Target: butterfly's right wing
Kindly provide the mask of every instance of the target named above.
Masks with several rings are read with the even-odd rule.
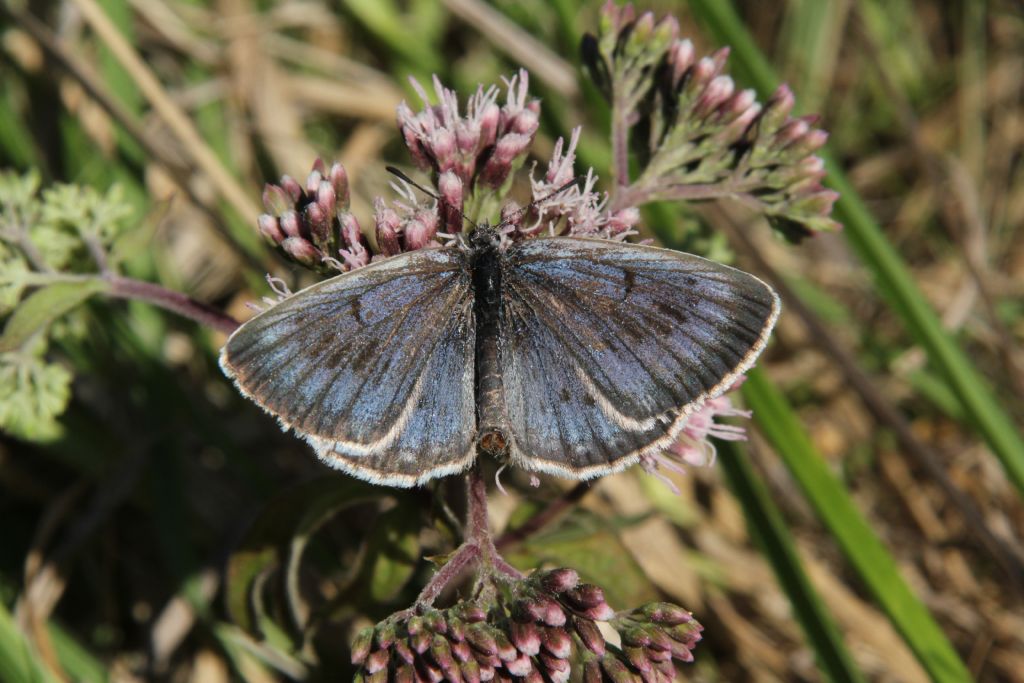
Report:
[[[243,324],[227,341],[221,355],[221,367],[244,394],[309,442],[325,463],[371,482],[395,486],[415,486],[433,478],[465,470],[475,458],[474,329],[472,284],[463,253],[456,249],[426,249],[395,256],[317,284],[295,294]]]

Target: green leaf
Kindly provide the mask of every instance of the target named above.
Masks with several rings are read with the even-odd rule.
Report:
[[[0,603],[0,681],[23,682],[55,683],[59,679],[42,666],[32,648],[16,624],[6,606]]]
[[[49,441],[59,436],[61,429],[55,418],[63,412],[70,397],[71,373],[61,365],[46,363],[40,356],[30,352],[0,353],[0,429],[12,435],[31,441]]]
[[[375,524],[376,530],[372,535],[367,550],[367,562],[365,569],[370,597],[374,602],[381,603],[393,600],[412,577],[421,556],[419,538],[419,533],[423,525],[417,509],[412,504],[401,504],[381,515]]]
[[[864,677],[856,666],[847,649],[840,633],[805,572],[794,542],[776,505],[750,465],[742,448],[735,442],[724,441],[718,443],[718,461],[743,509],[750,535],[754,538],[771,564],[781,586],[789,598],[796,616],[817,657],[819,667],[831,681],[863,681]]]
[[[622,543],[614,527],[607,520],[582,510],[575,510],[567,519],[552,530],[532,536],[505,557],[515,566],[527,570],[546,565],[554,567],[571,567],[577,570],[584,580],[602,586],[610,605],[616,609],[633,607],[655,600],[658,596],[650,581],[627,548]]]
[[[295,607],[298,564],[310,536],[328,519],[347,507],[392,495],[389,490],[339,475],[325,477],[291,488],[268,503],[248,531],[240,546],[228,559],[226,574],[226,603],[229,614],[245,631],[254,632],[263,616],[261,612],[257,593],[264,578],[271,572],[285,567],[292,557],[286,582],[289,586],[292,614],[297,613]]]
[[[870,527],[842,484],[829,469],[823,458],[817,451],[785,396],[758,369],[749,372],[742,390],[759,428],[781,458],[822,521],[839,545],[848,560],[929,674],[937,681],[970,681],[971,677],[957,653],[926,607],[909,588],[899,571],[895,560]]]
[[[26,342],[57,319],[76,307],[95,294],[109,289],[109,283],[99,278],[71,282],[58,282],[44,287],[31,294],[18,306],[8,321],[0,338],[0,353],[12,351],[22,348]]]

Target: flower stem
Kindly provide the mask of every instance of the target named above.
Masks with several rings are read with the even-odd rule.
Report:
[[[240,325],[234,318],[208,305],[198,301],[182,293],[149,282],[113,275],[106,277],[111,286],[110,295],[118,298],[142,300],[188,318],[219,331],[230,334]]]
[[[479,463],[466,475],[467,505],[464,542],[454,552],[423,589],[417,599],[414,607],[429,607],[451,582],[455,580],[467,570],[474,567],[485,581],[489,575],[500,574],[516,579],[523,579],[523,574],[503,559],[498,552],[489,529],[487,511],[487,495],[485,482]]]

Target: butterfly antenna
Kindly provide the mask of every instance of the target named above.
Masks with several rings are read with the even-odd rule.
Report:
[[[462,219],[469,223],[475,228],[479,227],[477,223],[464,214],[461,210],[453,206],[440,195],[414,181],[398,168],[391,166],[386,166],[385,169],[394,176],[412,186],[458,213]]]
[[[432,191],[413,180],[401,170],[393,166],[385,166],[386,171],[397,177],[400,180],[414,187],[422,192],[438,201],[444,201],[440,196]]]

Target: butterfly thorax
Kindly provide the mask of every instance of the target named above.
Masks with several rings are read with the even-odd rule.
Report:
[[[474,310],[476,334],[475,381],[478,443],[481,450],[495,457],[504,456],[508,446],[508,428],[499,358],[499,324],[501,300],[501,254],[494,229],[487,226],[481,226],[474,231],[470,238],[471,247],[471,264],[474,292]]]

